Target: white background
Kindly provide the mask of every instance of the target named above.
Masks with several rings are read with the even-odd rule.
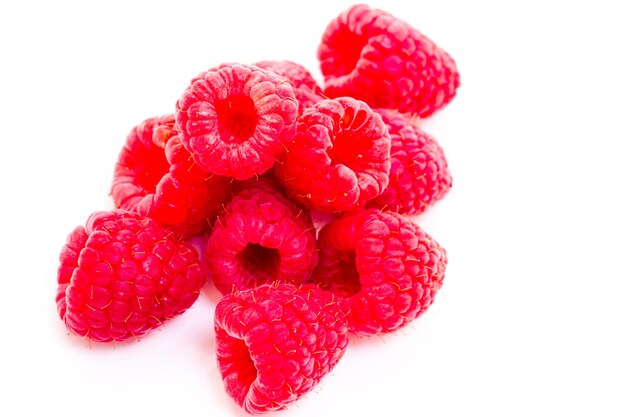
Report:
[[[463,83],[453,103],[421,125],[444,145],[455,181],[450,195],[419,220],[422,226],[449,250],[449,266],[444,286],[429,312],[397,334],[353,341],[342,361],[315,391],[279,416],[495,416],[626,415],[626,371],[625,164],[626,31],[619,2],[391,1],[370,2],[411,23],[450,53],[457,61]],[[351,1],[305,2],[107,2],[3,2],[0,8],[0,147],[1,331],[0,378],[3,383],[0,415],[9,416],[46,412],[66,416],[241,416],[245,415],[225,394],[216,367],[212,325],[217,294],[204,294],[190,311],[137,342],[103,346],[69,335],[58,317],[54,303],[58,254],[67,234],[93,211],[111,208],[108,192],[115,160],[129,129],[147,117],[169,113],[192,76],[226,60],[250,63],[264,59],[290,59],[306,65],[320,81],[315,52],[326,23],[350,5]]]

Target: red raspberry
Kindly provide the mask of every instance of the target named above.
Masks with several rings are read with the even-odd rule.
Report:
[[[392,332],[412,321],[425,311],[432,302],[443,281],[447,262],[446,252],[439,244],[406,217],[392,212],[385,213],[375,209],[351,214],[328,224],[320,231],[318,243],[320,250],[318,265],[311,279],[323,288],[343,297],[350,312],[348,318],[351,332],[360,335],[372,335]]]
[[[183,143],[203,170],[220,175],[230,176],[240,180],[262,174],[271,168],[278,154],[284,151],[284,146],[293,139],[296,118],[298,113],[298,105],[292,88],[288,81],[274,73],[254,66],[239,64],[223,64],[200,74],[193,80],[176,104],[176,122]]]
[[[303,283],[310,275],[317,262],[316,240],[315,231],[307,211],[286,198],[266,180],[259,180],[236,194],[219,215],[212,232],[207,242],[205,258],[215,286],[224,294],[232,293],[233,289],[241,290],[276,281],[296,283]]]
[[[225,296],[217,305],[215,316],[216,348],[219,367],[227,393],[250,414],[258,414],[283,409],[314,388],[323,376],[330,372],[345,352],[348,341],[345,313],[331,294],[313,286],[298,287],[288,284],[266,285]]]
[[[181,143],[174,128],[174,115],[167,115],[148,119],[132,129],[120,154],[115,168],[111,194],[116,207],[150,217],[179,236],[187,237],[199,233],[204,230],[227,196],[228,188],[227,178],[209,174],[199,169]]]
[[[170,233],[151,220],[129,212],[117,211],[112,213],[98,212],[91,215],[85,227],[79,226],[69,236],[61,253],[56,300],[59,315],[71,332],[99,342],[119,341],[140,336],[157,327],[167,320],[182,313],[194,303],[205,280],[204,272],[194,248],[183,242],[176,241],[169,237]]]
[[[330,97],[351,96],[365,101],[373,107],[389,108],[426,117],[452,100],[460,83],[459,74],[453,59],[429,39],[405,22],[381,10],[372,9],[360,3],[345,11],[328,25],[318,50],[321,67],[326,83],[325,93]]]
[[[311,207],[326,211],[345,211],[364,206],[366,202],[381,194],[388,184],[390,164],[390,136],[380,116],[370,109],[366,103],[346,97],[336,99],[326,99],[307,109],[298,120],[296,137],[275,167],[276,175],[286,188],[290,196]]]
[[[446,195],[452,186],[452,179],[443,150],[436,140],[412,123],[410,119],[395,111],[382,109],[377,111],[387,126],[391,137],[391,165],[389,186],[382,194],[369,203],[369,207],[386,208],[407,215],[420,214]]]
[[[256,66],[276,73],[281,76],[285,77],[291,84],[294,90],[295,96],[299,103],[299,112],[300,114],[307,108],[315,104],[325,98],[322,90],[310,73],[305,67],[291,61],[283,60],[285,61],[263,61],[255,63]]]

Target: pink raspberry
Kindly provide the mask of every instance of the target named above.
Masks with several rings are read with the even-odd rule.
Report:
[[[436,140],[418,127],[407,117],[395,111],[382,109],[377,111],[387,126],[391,137],[391,159],[390,180],[387,189],[379,196],[368,204],[369,207],[375,207],[387,209],[409,215],[419,214],[423,212],[446,195],[452,186],[452,179],[444,152]]]
[[[315,230],[305,209],[287,199],[267,180],[260,180],[238,192],[220,213],[207,243],[205,258],[214,283],[220,292],[227,294],[234,290],[241,290],[276,281],[296,283],[302,283],[309,277],[317,261],[317,255],[315,243]]]
[[[285,61],[263,61],[255,63],[256,66],[276,73],[286,78],[290,83],[294,90],[295,96],[299,103],[299,112],[300,114],[307,108],[315,104],[325,98],[322,90],[310,73],[305,67],[291,61],[283,60]]]
[[[174,126],[174,115],[169,115],[161,117],[149,118],[131,130],[119,155],[115,168],[111,194],[116,207],[150,217],[179,236],[186,237],[202,232],[214,217],[228,193],[228,181],[225,177],[209,174],[199,169],[181,143]]]
[[[227,393],[249,414],[259,414],[283,409],[314,388],[324,376],[331,371],[344,354],[348,343],[345,313],[336,301],[333,295],[314,286],[297,287],[289,284],[266,285],[225,296],[217,305],[215,315],[216,348],[219,367]]]
[[[60,256],[60,266],[58,270],[58,287],[56,299],[59,315],[72,333],[100,342],[120,341],[141,336],[188,309],[196,300],[205,281],[205,274],[194,248],[170,237],[170,232],[160,227],[152,220],[129,212],[96,212],[90,216],[85,227],[79,226],[69,236]]]
[[[307,109],[298,119],[296,137],[274,168],[276,175],[286,188],[289,196],[310,207],[325,211],[346,211],[362,207],[370,200],[381,194],[388,184],[390,164],[390,139],[387,129],[382,120],[366,103],[347,97],[335,99],[326,99]]]
[[[364,336],[392,332],[406,325],[425,311],[433,301],[443,282],[447,261],[446,252],[441,246],[409,219],[399,214],[372,209],[351,214],[330,223],[320,231],[318,243],[320,249],[318,265],[314,271],[311,281],[345,299],[344,303],[349,310],[348,319],[351,332]]]
[[[176,104],[176,125],[179,130],[182,142],[202,169],[219,175],[230,176],[240,180],[257,176],[272,168],[276,157],[284,151],[285,144],[289,143],[293,138],[298,110],[298,105],[292,88],[288,81],[274,73],[254,66],[239,64],[223,64],[200,74],[193,80]]]
[[[381,10],[372,9],[360,3],[342,13],[328,25],[318,50],[318,56],[326,83],[325,92],[329,97],[350,96],[366,101],[371,107],[396,109],[401,112],[414,113],[422,117],[428,116],[452,100],[460,83],[459,74],[453,59],[429,39],[405,22]]]

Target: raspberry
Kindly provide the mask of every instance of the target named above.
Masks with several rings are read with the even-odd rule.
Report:
[[[445,156],[444,152],[435,139],[413,124],[410,119],[395,111],[381,109],[377,111],[387,126],[391,137],[391,165],[389,186],[382,194],[369,203],[369,207],[386,208],[407,215],[420,214],[446,195],[452,186],[452,179]]]
[[[276,158],[284,149],[285,144],[293,139],[296,118],[298,113],[298,105],[292,88],[288,81],[275,73],[252,66],[240,64],[223,64],[200,74],[193,80],[176,104],[176,125],[179,129],[182,142],[202,169],[219,175],[230,176],[240,180],[262,174],[272,167]]]
[[[235,289],[240,290],[275,281],[298,283],[304,282],[310,275],[317,262],[317,255],[315,243],[315,230],[311,222],[307,211],[287,199],[267,180],[258,180],[249,187],[237,192],[218,217],[212,232],[207,242],[205,258],[214,283],[220,292],[227,294]]]
[[[342,211],[351,210],[364,206],[366,202],[381,194],[388,184],[390,164],[390,139],[387,129],[382,120],[366,103],[346,97],[335,99],[326,99],[307,109],[298,119],[296,137],[275,167],[276,175],[286,188],[290,196],[308,206],[325,211]]]
[[[204,270],[199,262],[196,251],[190,245],[172,239],[169,232],[148,218],[143,218],[134,213],[116,211],[112,212],[98,212],[91,215],[85,227],[79,226],[69,236],[60,256],[60,265],[57,276],[58,284],[56,299],[58,312],[68,329],[73,333],[100,342],[120,341],[140,336],[159,326],[167,320],[182,313],[194,303],[205,280]]]
[[[290,83],[294,90],[295,96],[299,103],[299,113],[301,114],[304,110],[325,98],[322,90],[310,73],[305,67],[291,61],[283,60],[285,61],[263,61],[255,63],[256,66],[276,73],[281,76],[285,77]]]
[[[204,230],[226,197],[228,190],[228,182],[226,178],[206,173],[199,169],[181,143],[174,128],[174,115],[169,115],[161,117],[149,118],[131,130],[116,163],[111,193],[116,207],[150,217],[179,236],[186,237],[196,234]]]
[[[351,332],[363,336],[392,332],[406,325],[425,311],[432,302],[443,281],[447,262],[446,252],[439,244],[406,217],[399,214],[372,209],[351,214],[330,223],[320,231],[318,244],[320,249],[318,265],[313,274],[311,281],[345,299],[349,311],[348,318]]]
[[[225,296],[217,305],[215,315],[216,348],[219,367],[227,393],[250,414],[258,414],[283,409],[314,388],[323,376],[330,372],[345,352],[348,341],[345,313],[336,301],[333,295],[314,286],[297,287],[289,284],[266,285]]]
[[[366,101],[373,107],[389,108],[426,117],[452,100],[460,83],[459,74],[453,59],[429,39],[405,22],[383,11],[361,4],[353,6],[341,14],[328,25],[318,50],[318,56],[326,83],[325,92],[329,97],[350,96]]]

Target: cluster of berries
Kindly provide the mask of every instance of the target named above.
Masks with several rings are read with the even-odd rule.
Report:
[[[430,40],[403,21],[383,11],[356,4],[328,25],[318,51],[326,86],[322,89],[304,67],[289,61],[263,61],[253,65],[229,63],[205,71],[193,79],[176,104],[173,114],[148,119],[131,130],[115,167],[111,193],[117,210],[92,214],[88,221],[70,234],[60,256],[57,299],[58,314],[72,333],[100,342],[120,341],[141,336],[191,307],[209,279],[223,296],[215,312],[216,353],[227,394],[252,415],[285,408],[310,390],[333,368],[346,350],[349,334],[368,336],[392,332],[412,321],[428,308],[442,284],[447,263],[446,251],[407,216],[419,214],[446,195],[452,182],[443,151],[436,141],[416,125],[417,118],[429,115],[452,100],[460,80],[453,60]],[[205,249],[199,253],[186,239],[204,235]]]

